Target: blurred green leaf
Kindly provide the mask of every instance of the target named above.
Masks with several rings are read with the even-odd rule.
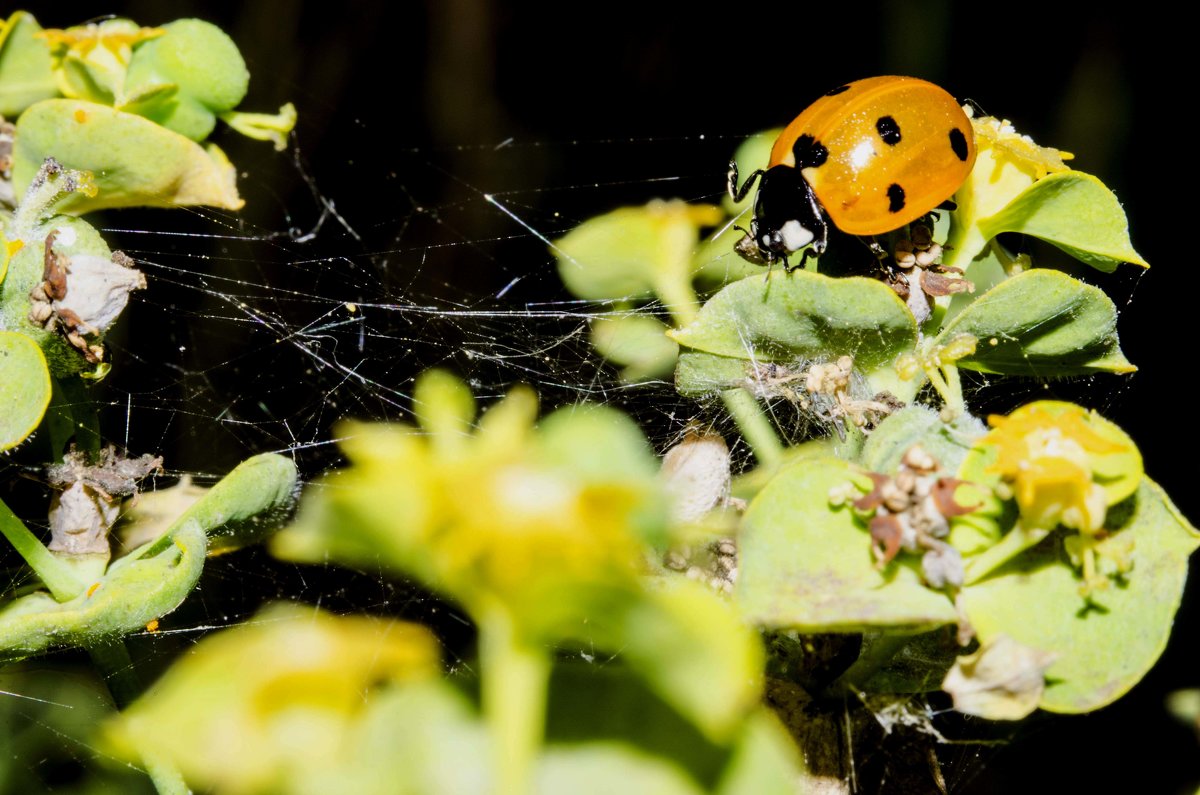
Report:
[[[690,205],[680,201],[656,201],[644,206],[621,208],[586,221],[556,242],[552,250],[558,261],[559,276],[573,294],[583,299],[633,301],[645,299],[656,293],[670,312],[691,311],[689,307],[672,306],[674,301],[693,302],[688,285],[692,277],[691,263],[701,228],[718,224],[721,215],[716,207],[705,205]]]
[[[24,11],[15,11],[7,20],[0,23],[0,115],[12,119],[35,102],[57,96],[59,91],[52,69],[50,52],[45,42],[34,36],[42,29],[32,15]]]
[[[390,699],[369,697],[399,683],[439,682],[438,644],[429,631],[418,625],[366,617],[335,617],[301,605],[274,605],[243,626],[204,638],[190,654],[179,659],[153,689],[106,726],[105,740],[117,754],[135,763],[144,755],[170,760],[195,786],[235,793],[300,792],[352,793],[410,791],[395,781],[377,780],[381,768],[409,785],[427,776],[436,784],[470,781],[470,765],[456,763],[440,774],[424,766],[435,758],[445,762],[448,749],[430,745],[397,747],[394,741],[418,737],[428,718],[431,739],[474,740],[463,744],[462,751],[478,745],[478,732],[459,730],[464,714],[437,692],[426,691]],[[414,776],[390,760],[419,763]],[[363,750],[378,751],[385,742],[389,751],[380,758],[364,757]]]
[[[678,354],[678,345],[666,335],[669,327],[657,318],[645,314],[630,313],[606,317],[598,317],[591,322],[591,344],[601,356],[621,368],[621,379],[629,384],[668,376],[673,371]]]
[[[760,697],[764,662],[762,647],[757,635],[744,625],[728,604],[705,586],[671,575],[625,611],[617,638],[622,659],[649,682],[655,692],[716,742],[728,741]]]

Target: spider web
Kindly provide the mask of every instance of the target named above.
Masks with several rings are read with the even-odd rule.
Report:
[[[557,277],[552,241],[599,212],[662,197],[716,203],[723,189],[723,165],[743,135],[781,121],[805,97],[848,76],[904,70],[902,64],[841,67],[787,91],[772,83],[769,106],[749,121],[726,119],[717,134],[701,134],[691,116],[662,120],[660,91],[642,97],[631,80],[618,88],[631,94],[627,116],[590,115],[576,103],[564,122],[545,111],[528,134],[506,119],[534,102],[554,106],[564,93],[594,90],[594,79],[544,68],[517,93],[500,85],[474,128],[444,118],[408,134],[394,113],[410,99],[403,77],[394,104],[379,101],[379,74],[404,74],[421,57],[438,60],[415,32],[396,27],[395,64],[372,58],[329,90],[319,70],[338,67],[327,48],[314,49],[309,70],[246,43],[267,24],[263,10],[223,23],[246,52],[256,85],[272,86],[252,104],[262,108],[297,99],[302,122],[288,152],[223,136],[219,141],[242,171],[239,186],[248,205],[239,215],[210,210],[110,212],[92,219],[111,244],[135,258],[149,280],[107,342],[115,368],[96,391],[105,438],[133,453],[162,453],[167,472],[152,488],[186,475],[207,485],[249,455],[273,450],[294,457],[306,482],[340,461],[336,444],[340,420],[409,420],[412,379],[427,367],[444,367],[466,378],[483,406],[519,382],[534,386],[546,408],[587,400],[620,406],[638,420],[658,450],[665,450],[694,420],[713,428],[730,440],[738,468],[754,462],[718,405],[679,398],[669,381],[624,385],[588,344],[590,321],[626,309],[571,297]],[[389,613],[432,625],[442,637],[452,666],[468,665],[472,630],[454,608],[380,571],[288,566],[253,548],[209,560],[199,589],[154,632],[129,639],[136,669],[148,681],[206,633],[246,621],[265,600],[299,600],[340,612]],[[0,671],[0,706],[15,758],[1,781],[40,782],[46,792],[73,790],[82,778],[115,765],[87,740],[87,716],[102,713],[107,698],[79,655],[59,654]],[[950,792],[1003,792],[1029,760],[1110,743],[1130,725],[1155,726],[1163,759],[1195,756],[1191,738],[1167,725],[1160,693],[1196,682],[1173,665],[1138,688],[1153,695],[1129,699],[1093,718],[1040,719],[1013,747],[960,746],[940,755]],[[968,376],[968,403],[981,415],[1040,398],[1073,399],[1115,418],[1143,442],[1160,426],[1129,405],[1162,398],[1139,394],[1138,381],[1105,376],[1057,381]],[[1109,291],[1126,315],[1150,314],[1138,274],[1101,279],[1081,274]],[[663,19],[652,15],[650,32],[629,32],[628,46],[712,31],[702,24],[668,35]],[[813,429],[784,402],[770,405],[783,434],[795,441]],[[1072,769],[1071,786],[1113,785],[1110,773]],[[686,99],[731,108],[734,102],[703,86]],[[1132,360],[1155,368],[1151,347],[1124,339]],[[1187,496],[1185,482],[1149,465],[1171,493]],[[357,47],[343,25],[328,33],[345,48]],[[489,10],[505,28],[527,18]],[[981,738],[980,725],[966,721],[959,736]],[[1185,604],[1179,624],[1195,627],[1195,609]],[[1058,791],[1069,779],[1050,777],[1044,791]],[[296,5],[297,26],[317,24]],[[68,25],[91,11],[43,22]],[[1170,780],[1194,780],[1195,770],[1181,769]],[[919,702],[911,709],[937,717],[938,712]],[[125,776],[121,786],[143,786],[139,778]],[[652,303],[638,311],[667,314]]]

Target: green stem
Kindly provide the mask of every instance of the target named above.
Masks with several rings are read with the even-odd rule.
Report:
[[[966,412],[966,408],[962,390],[961,376],[956,364],[944,364],[941,369],[949,394],[947,405],[958,417]]]
[[[1050,529],[1034,528],[1026,528],[1019,523],[997,543],[967,561],[965,567],[965,584],[970,585],[979,581],[1017,555],[1045,539],[1050,534]]]
[[[106,685],[113,697],[114,702],[119,710],[123,710],[141,694],[142,687],[123,639],[117,638],[111,641],[89,646],[88,651],[93,663],[100,672]]]
[[[761,466],[775,466],[783,459],[784,448],[775,432],[773,425],[764,413],[760,404],[747,390],[740,387],[723,391],[721,396],[726,408],[736,423],[743,437],[751,448]]]
[[[97,644],[88,648],[89,654],[109,690],[118,709],[123,711],[142,693],[142,686],[124,641],[119,638],[110,642]],[[141,751],[145,771],[160,795],[188,795],[190,791],[182,775],[170,760],[156,753]]]
[[[511,615],[502,607],[487,611],[479,625],[479,640],[483,712],[491,735],[497,795],[525,795],[532,790],[533,773],[543,739],[548,682],[552,659],[545,650],[532,647],[518,636]]]
[[[77,377],[70,377],[60,381],[60,387],[71,415],[76,449],[94,455],[99,452],[101,445],[98,410],[83,380]]]
[[[8,507],[4,502],[0,499],[0,530],[49,590],[55,599],[60,602],[65,602],[77,596],[84,591],[86,584],[69,565],[49,551],[41,542]]]
[[[654,290],[660,300],[671,315],[673,323],[677,329],[689,324],[697,318],[699,313],[699,302],[688,275],[671,273],[667,278],[660,278],[655,280]]]
[[[830,693],[836,693],[849,689],[857,689],[894,658],[897,653],[909,643],[911,636],[906,634],[882,634],[864,641],[863,649],[858,659],[830,685],[825,690]]]
[[[191,791],[181,773],[171,761],[157,754],[142,752],[142,760],[146,773],[150,779],[159,795],[191,795]]]

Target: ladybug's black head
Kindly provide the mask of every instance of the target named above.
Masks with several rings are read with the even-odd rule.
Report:
[[[779,164],[763,173],[759,182],[750,234],[737,247],[738,253],[750,261],[762,264],[770,264],[810,245],[816,254],[822,254],[826,244],[828,224],[819,203],[799,169]],[[746,255],[751,247],[758,249],[751,257]]]

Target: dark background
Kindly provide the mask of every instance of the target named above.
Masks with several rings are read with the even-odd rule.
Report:
[[[254,284],[279,286],[259,298],[286,328],[305,321],[305,301],[287,302],[279,289],[340,300],[480,306],[511,280],[521,277],[509,299],[528,302],[566,300],[543,243],[482,198],[493,193],[537,231],[552,238],[590,215],[664,195],[714,202],[723,188],[724,164],[740,137],[786,122],[824,89],[860,77],[898,72],[931,79],[1046,144],[1077,153],[1072,166],[1101,176],[1127,207],[1134,246],[1155,268],[1082,274],[1118,302],[1124,351],[1142,370],[1133,377],[985,388],[981,395],[995,411],[1040,396],[1063,396],[1101,409],[1130,432],[1145,452],[1148,471],[1193,519],[1200,517],[1195,465],[1182,454],[1196,444],[1194,393],[1179,374],[1192,361],[1190,266],[1196,243],[1182,213],[1192,210],[1193,136],[1180,114],[1191,104],[1191,72],[1167,62],[1186,52],[1185,32],[1146,4],[1103,14],[1088,6],[942,2],[787,4],[740,2],[713,13],[683,3],[502,3],[485,0],[322,3],[146,2],[30,5],[44,26],[64,26],[105,13],[125,14],[146,25],[199,15],[232,34],[253,74],[246,110],[272,110],[290,99],[300,110],[295,151],[277,156],[225,133],[216,138],[244,172],[240,185],[249,203],[240,218],[212,213],[108,213],[102,224],[120,247],[163,268],[127,321],[131,337],[118,344],[127,361],[151,362],[151,374],[118,364],[110,386],[118,426],[128,404],[143,417],[130,423],[130,446],[171,450],[176,470],[219,473],[249,453],[320,440],[338,415],[400,416],[410,376],[427,365],[446,364],[476,377],[485,391],[522,378],[538,383],[549,404],[578,396],[553,392],[563,373],[473,368],[457,354],[479,331],[413,314],[375,315],[373,357],[359,370],[378,386],[348,397],[343,386],[326,412],[315,411],[312,390],[329,390],[334,377],[274,355],[257,335],[213,318],[238,316],[222,293],[255,296]],[[954,792],[1192,791],[1200,779],[1196,737],[1165,715],[1162,698],[1174,688],[1200,686],[1195,661],[1200,595],[1193,583],[1161,663],[1127,698],[1090,716],[1036,720],[1013,744],[966,754],[946,775]],[[319,199],[332,201],[358,237],[329,219],[311,242],[295,241],[319,216]],[[226,404],[249,421],[239,432],[213,422]],[[311,476],[333,456],[318,446],[300,455]],[[148,228],[207,236],[195,239],[121,233]],[[520,327],[492,325],[486,332],[496,339]]]

